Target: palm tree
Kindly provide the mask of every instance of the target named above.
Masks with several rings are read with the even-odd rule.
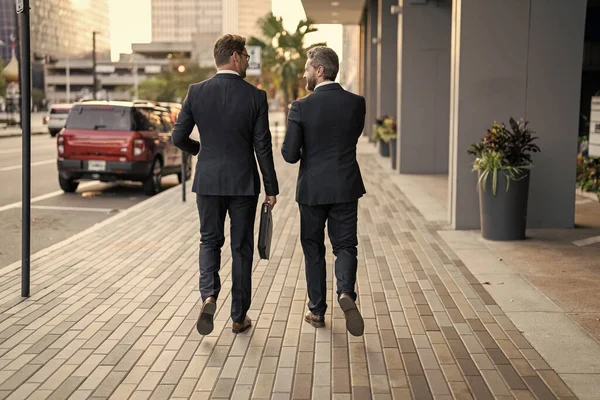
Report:
[[[305,48],[304,39],[307,34],[317,31],[310,19],[301,20],[297,26],[295,32],[291,33],[284,29],[282,17],[275,17],[271,11],[256,22],[262,30],[263,38],[251,37],[248,41],[248,45],[259,45],[262,50],[262,72],[261,83],[272,98],[278,90],[282,92],[284,100],[286,119],[289,105],[294,100],[304,93],[304,86],[302,78],[308,50],[313,47],[326,45],[326,43],[317,43]]]

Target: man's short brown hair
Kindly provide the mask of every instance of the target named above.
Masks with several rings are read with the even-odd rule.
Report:
[[[307,57],[311,60],[311,64],[314,68],[318,68],[319,66],[323,66],[324,70],[324,78],[329,80],[334,81],[339,71],[339,60],[338,56],[334,50],[328,47],[324,46],[318,46],[309,49],[307,53]]]
[[[234,34],[226,34],[218,39],[215,43],[214,48],[214,57],[216,65],[219,66],[224,65],[228,63],[230,58],[234,52],[243,53],[245,48],[246,38],[242,36]]]

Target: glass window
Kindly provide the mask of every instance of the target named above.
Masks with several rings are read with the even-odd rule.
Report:
[[[67,120],[66,129],[106,130],[127,131],[132,130],[132,125],[131,108],[127,107],[99,106],[92,106],[78,105],[73,108]]]

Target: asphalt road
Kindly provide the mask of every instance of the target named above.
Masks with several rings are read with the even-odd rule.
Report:
[[[64,194],[59,187],[56,163],[56,139],[48,135],[32,136],[32,158],[31,195],[32,201],[31,220],[31,254],[57,243],[94,225],[148,198],[143,192],[141,184],[131,182],[116,184],[107,184],[96,181],[82,183],[75,194]],[[0,268],[10,264],[21,259],[21,164],[21,137],[0,138]],[[269,115],[274,145],[278,147],[283,142],[284,130],[284,113],[279,111],[271,111]],[[176,175],[163,178],[163,187],[169,188],[178,184]],[[279,150],[274,149],[275,157],[280,157]]]

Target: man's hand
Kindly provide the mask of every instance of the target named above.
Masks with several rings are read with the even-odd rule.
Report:
[[[271,207],[271,209],[273,209],[277,201],[276,196],[269,196],[267,195],[264,202],[267,203],[269,203]]]

